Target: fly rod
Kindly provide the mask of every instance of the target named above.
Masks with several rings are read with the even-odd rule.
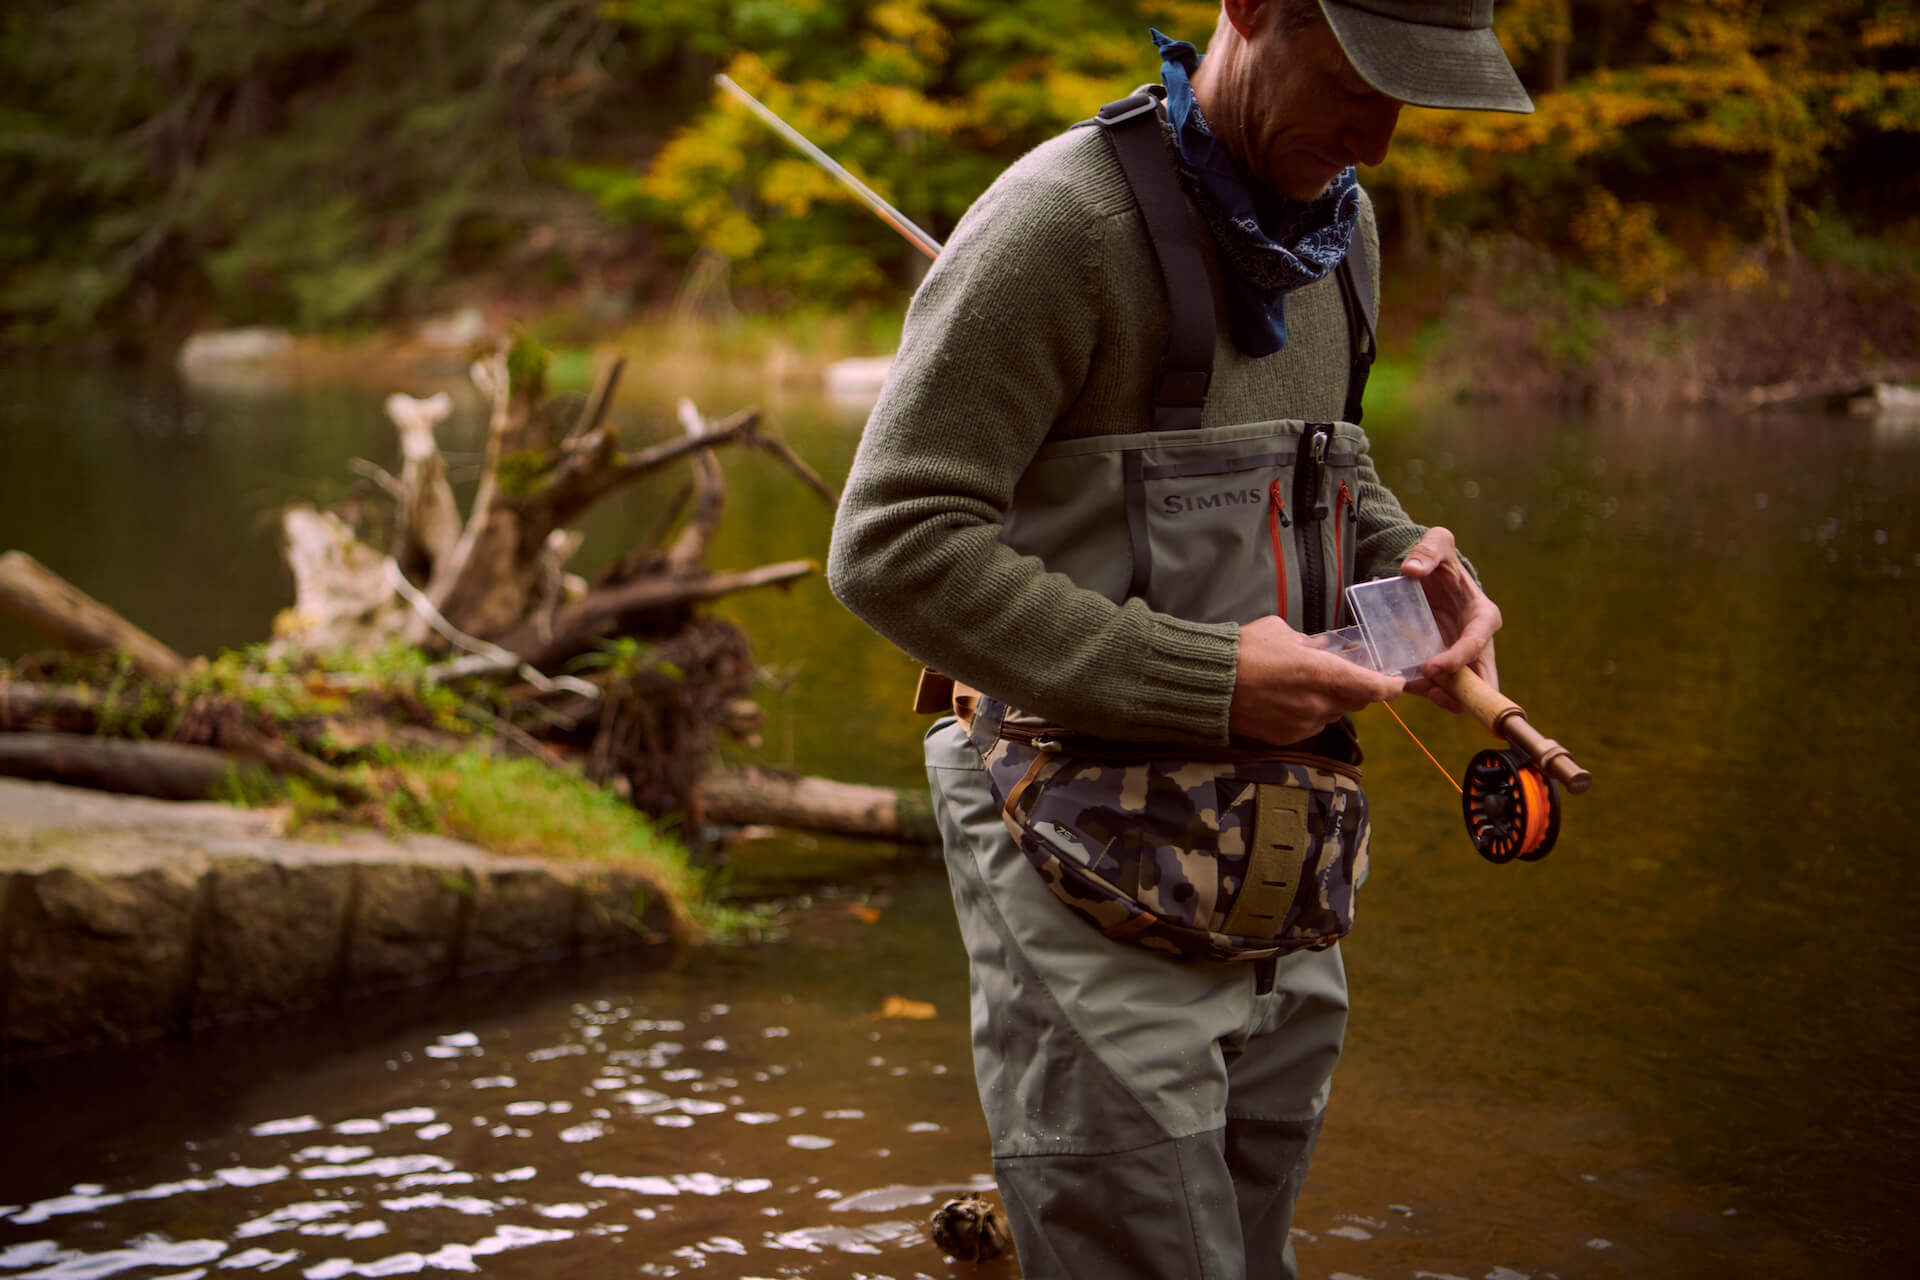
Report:
[[[821,149],[725,74],[716,74],[715,83],[739,101],[786,140],[852,191],[869,209],[931,259],[937,258],[943,246],[868,187]]]

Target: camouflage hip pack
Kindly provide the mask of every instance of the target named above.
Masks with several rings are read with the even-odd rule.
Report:
[[[981,754],[1008,831],[1057,898],[1104,934],[1182,960],[1258,960],[1306,949],[1323,950],[1352,930],[1357,889],[1366,877],[1370,828],[1357,768],[1326,757],[1281,751],[1221,753],[1215,759],[1195,758],[1192,749],[1169,747],[1167,757],[1150,756],[1132,744],[1096,743],[1053,733],[983,697],[968,724],[970,739]]]

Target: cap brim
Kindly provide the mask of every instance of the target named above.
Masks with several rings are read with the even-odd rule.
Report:
[[[1535,106],[1520,82],[1491,28],[1460,28],[1407,22],[1338,3],[1323,2],[1321,7],[1339,43],[1360,76],[1381,93],[1411,105],[1529,113]]]

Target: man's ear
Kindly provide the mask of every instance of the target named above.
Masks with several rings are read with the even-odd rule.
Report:
[[[1251,38],[1262,16],[1267,0],[1223,0],[1223,8],[1228,21],[1243,40]]]

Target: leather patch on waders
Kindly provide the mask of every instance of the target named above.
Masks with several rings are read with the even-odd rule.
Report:
[[[1291,905],[1308,845],[1308,808],[1314,793],[1287,786],[1263,783],[1256,788],[1254,829],[1249,843],[1247,873],[1224,927],[1227,933],[1260,938],[1276,937]]]

